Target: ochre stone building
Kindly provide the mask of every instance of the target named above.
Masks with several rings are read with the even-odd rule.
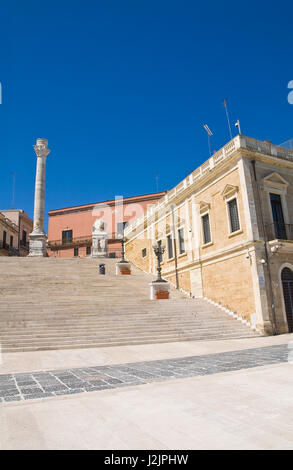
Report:
[[[16,224],[15,224],[7,217],[0,211],[0,256],[8,256],[16,253],[18,245],[18,228]]]
[[[191,296],[208,298],[233,312],[243,322],[268,334],[289,332],[293,330],[293,151],[270,143],[238,135],[164,196],[152,207],[125,229],[127,259],[146,272],[156,273],[156,261],[152,247],[154,241],[166,245],[162,261],[162,276]]]
[[[11,209],[9,210],[5,210],[1,211],[4,216],[8,218],[13,223],[17,226],[17,238],[15,239],[14,248],[17,249],[19,256],[27,256],[29,251],[29,235],[33,229],[33,221],[24,210],[20,209]]]
[[[113,200],[96,203],[58,209],[49,211],[48,236],[48,255],[56,257],[75,257],[73,256],[85,257],[91,255],[92,237],[92,229],[94,224],[97,219],[103,219],[106,223],[108,235],[108,255],[114,257],[119,257],[121,252],[121,242],[120,237],[123,236],[123,230],[125,226],[136,218],[142,216],[147,209],[155,204],[161,197],[165,195],[165,192],[159,192],[150,194],[125,198],[118,196]]]

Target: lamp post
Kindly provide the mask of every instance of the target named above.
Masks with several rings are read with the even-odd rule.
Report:
[[[122,236],[119,237],[121,242],[121,260],[117,263],[116,264],[116,275],[130,275],[131,273],[131,265],[125,258],[125,244],[128,238],[124,237],[124,231],[122,235]]]
[[[120,263],[127,263],[127,261],[125,259],[125,243],[127,240],[124,236],[124,234],[121,238],[121,258]]]
[[[163,279],[162,280],[161,271],[161,260],[165,250],[165,246],[161,243],[157,242],[158,243],[153,244],[153,249],[155,254],[157,258],[157,278],[155,282],[168,282]]]

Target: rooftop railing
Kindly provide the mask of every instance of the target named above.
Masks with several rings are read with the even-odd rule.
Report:
[[[241,148],[250,150],[275,157],[288,160],[293,162],[293,149],[274,145],[267,141],[262,141],[241,135],[239,135],[234,138],[191,173],[182,181],[159,200],[157,204],[148,209],[144,215],[138,218],[130,225],[125,228],[125,236],[129,235],[131,232],[136,230],[149,217],[171,202],[181,193],[187,188],[203,179],[204,178],[217,167],[230,157],[235,151]]]

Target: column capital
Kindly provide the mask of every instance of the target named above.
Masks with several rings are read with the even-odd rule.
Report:
[[[43,138],[38,138],[36,141],[36,145],[34,145],[34,149],[37,157],[45,157],[50,153],[50,149],[48,149],[48,140]]]

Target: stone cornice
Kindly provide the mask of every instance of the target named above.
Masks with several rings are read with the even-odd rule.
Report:
[[[190,174],[174,188],[170,191],[158,202],[156,206],[147,211],[143,216],[137,219],[125,229],[125,235],[131,239],[132,235],[146,228],[147,223],[155,222],[166,209],[171,204],[178,205],[185,199],[197,191],[218,175],[226,170],[233,162],[237,162],[239,158],[246,157],[252,159],[258,159],[268,161],[293,168],[293,151],[277,146],[275,146],[268,142],[264,142],[241,135],[238,135],[212,156],[198,168]]]

